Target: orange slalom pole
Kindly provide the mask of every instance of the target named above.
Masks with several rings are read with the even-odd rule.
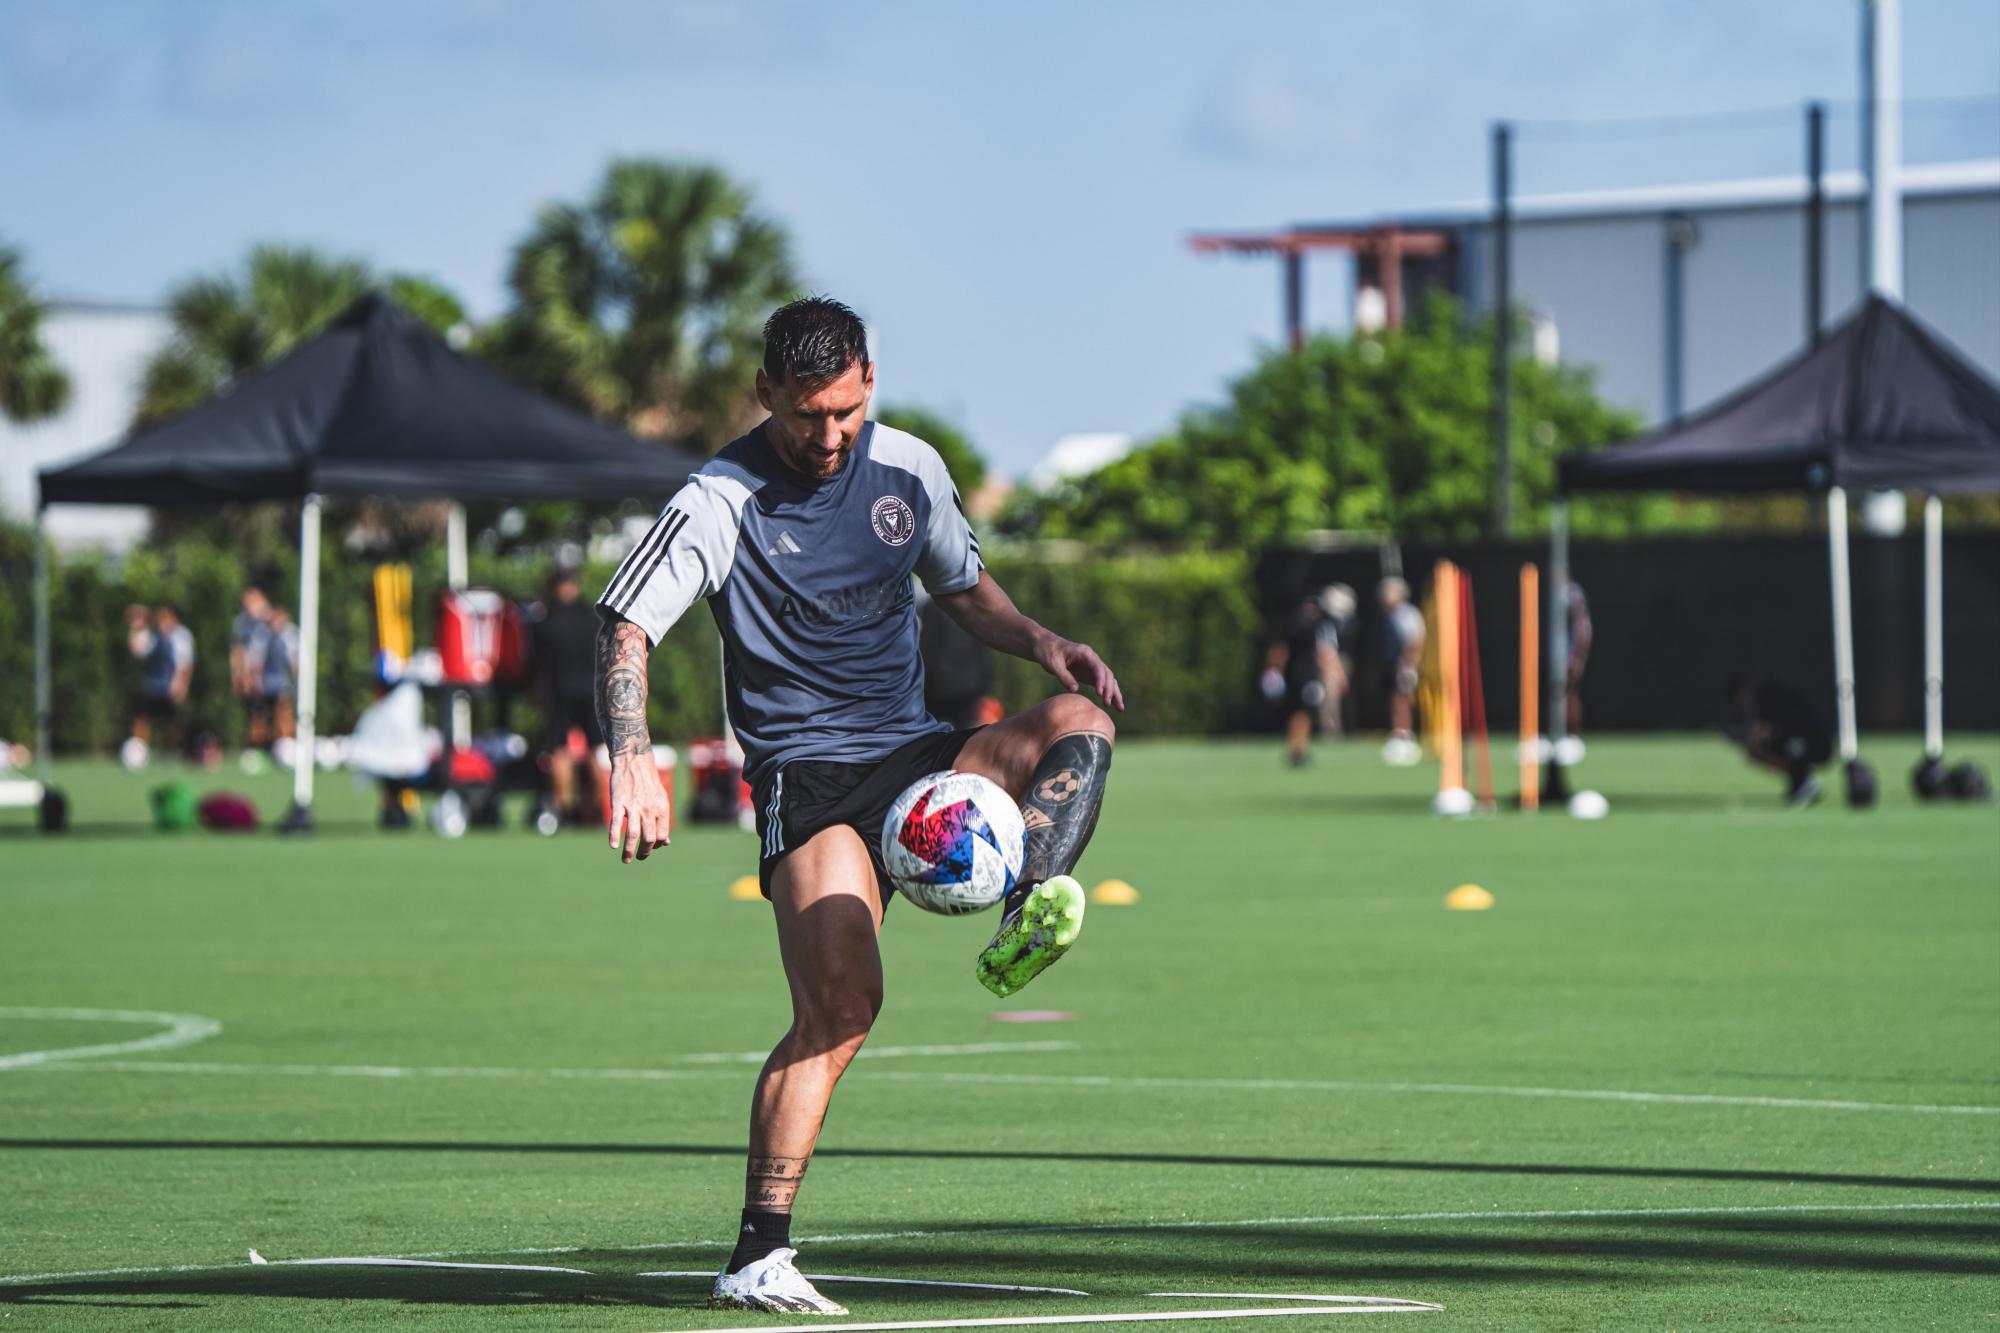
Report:
[[[1461,571],[1460,607],[1462,618],[1462,648],[1465,658],[1464,682],[1466,694],[1466,715],[1472,730],[1474,752],[1477,758],[1479,785],[1476,795],[1481,808],[1492,808],[1496,802],[1484,702],[1483,681],[1477,639],[1476,605],[1469,577]]]
[[[1458,569],[1450,561],[1439,561],[1434,576],[1441,695],[1439,741],[1441,761],[1440,790],[1464,789],[1463,753],[1462,755]]]
[[[1539,747],[1539,570],[1531,561],[1522,565],[1520,572],[1520,802],[1522,811],[1533,812],[1539,808],[1540,765],[1537,758]]]

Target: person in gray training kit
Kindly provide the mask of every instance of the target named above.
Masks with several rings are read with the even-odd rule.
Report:
[[[599,599],[597,706],[611,756],[611,842],[626,863],[668,843],[668,804],[652,759],[645,721],[648,650],[696,600],[706,599],[724,642],[727,712],[745,751],[761,838],[760,883],[773,906],[794,1021],[761,1070],[753,1097],[745,1201],[735,1250],[716,1281],[710,1303],[729,1308],[845,1314],[798,1273],[788,1235],[792,1205],[836,1083],[863,1043],[884,999],[878,935],[891,891],[876,841],[888,806],[914,780],[944,768],[984,774],[1021,801],[1027,837],[1024,871],[974,971],[998,995],[1018,990],[1071,946],[1083,921],[1084,893],[1070,873],[1096,825],[1115,736],[1109,715],[1079,694],[1087,686],[1109,707],[1124,707],[1115,676],[1091,647],[1059,637],[1021,613],[987,572],[943,461],[924,441],[866,419],[874,379],[861,320],[843,304],[817,297],[783,306],[768,320],[757,394],[769,417],[694,474],[619,568]],[[925,712],[913,574],[950,617],[991,648],[1037,662],[1068,691],[991,727],[954,730]]]

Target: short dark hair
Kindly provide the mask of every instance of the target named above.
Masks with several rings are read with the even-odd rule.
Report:
[[[763,369],[773,383],[793,382],[802,385],[818,385],[834,380],[858,363],[865,371],[869,364],[865,326],[853,309],[831,298],[815,296],[794,301],[776,310],[765,323]]]

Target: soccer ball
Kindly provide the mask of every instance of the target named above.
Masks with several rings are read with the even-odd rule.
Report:
[[[918,779],[897,798],[885,817],[880,840],[882,859],[897,890],[925,910],[950,915],[977,912],[998,903],[1015,883],[1023,867],[1025,830],[1018,806],[995,782],[976,774],[947,770]]]

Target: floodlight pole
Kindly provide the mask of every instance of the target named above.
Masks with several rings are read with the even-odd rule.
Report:
[[[1827,491],[1828,530],[1836,677],[1836,699],[1840,747],[1843,760],[1851,762],[1858,758],[1858,732],[1856,719],[1855,680],[1848,538],[1848,517],[1847,498],[1844,488],[1835,485]]]
[[[1491,511],[1492,537],[1504,541],[1511,533],[1511,332],[1511,125],[1498,121],[1492,128],[1492,172],[1493,210],[1491,232],[1494,277],[1492,375],[1492,408],[1493,468]]]
[[[319,626],[319,590],[322,498],[311,492],[303,497],[300,516],[299,663],[297,682],[296,752],[294,757],[293,804],[280,828],[283,832],[298,833],[312,830],[311,808],[313,797]]]
[[[1820,341],[1823,322],[1824,282],[1824,232],[1825,210],[1824,174],[1824,135],[1825,109],[1822,103],[1813,101],[1807,107],[1807,176],[1805,286],[1805,318],[1808,343],[1816,347]]]
[[[44,506],[38,505],[35,517],[33,560],[33,639],[36,771],[45,792],[49,789],[52,779],[52,677],[50,639],[51,632],[49,594],[50,570]]]

